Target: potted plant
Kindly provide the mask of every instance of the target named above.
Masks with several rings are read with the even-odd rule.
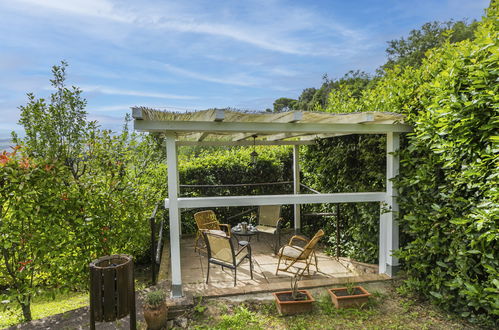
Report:
[[[291,290],[278,292],[273,293],[275,298],[278,311],[282,315],[292,315],[300,313],[308,312],[312,310],[312,304],[315,300],[307,290],[298,290],[298,281],[302,277],[296,274],[291,280]]]
[[[161,290],[149,291],[151,292],[146,293],[144,301],[144,317],[146,321],[148,328],[152,330],[157,330],[161,329],[166,326],[167,322],[168,310],[166,303],[166,293]]]
[[[357,286],[352,283],[347,283],[347,287],[335,288],[329,289],[328,291],[331,297],[333,303],[335,304],[336,308],[340,308],[357,307],[362,305],[368,302],[369,297],[371,294],[361,286]]]

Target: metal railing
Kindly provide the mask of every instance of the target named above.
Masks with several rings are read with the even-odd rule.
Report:
[[[164,209],[163,205],[163,201],[159,201],[156,205],[149,219],[150,225],[151,234],[150,238],[151,242],[151,269],[152,283],[156,285],[157,277],[157,267],[161,261],[161,256],[163,240],[164,216],[162,216],[159,222],[156,221],[158,210]],[[156,233],[159,225],[159,235],[157,243],[156,241]]]

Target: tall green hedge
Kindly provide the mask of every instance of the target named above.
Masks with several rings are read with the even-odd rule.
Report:
[[[385,184],[384,180],[386,164],[385,151],[386,137],[378,135],[371,136],[363,135],[351,135],[318,140],[317,144],[303,148],[302,162],[303,182],[307,185],[323,193],[356,192],[384,191]],[[378,255],[379,225],[380,207],[379,203],[343,203],[341,204],[319,204],[305,205],[303,213],[304,217],[302,221],[304,233],[311,235],[320,228],[325,230],[328,249],[333,253],[338,245],[342,256],[347,256],[363,262],[377,263]],[[336,240],[336,209],[339,205],[339,224],[340,240],[338,244]],[[329,213],[333,216],[311,217],[306,215],[315,213]]]
[[[254,149],[245,147],[207,149],[200,152],[181,152],[179,159],[179,180],[181,185],[212,185],[258,183],[279,182],[292,180],[292,153],[290,147],[262,146],[256,148],[258,155],[256,163],[252,165],[250,154]],[[224,187],[181,187],[180,194],[184,196],[194,197],[201,196],[222,196],[276,194],[292,192],[292,184],[281,184],[279,185]],[[223,208],[216,208],[215,211],[220,220],[224,222],[234,223],[241,222],[244,217],[228,218],[251,208],[227,207]],[[193,209],[182,212],[183,233],[194,233],[196,228],[192,215],[200,209]],[[284,218],[289,222],[291,214],[290,207],[286,206],[283,211]]]
[[[360,97],[348,102],[338,102],[339,95],[331,95],[330,104],[344,104],[347,111],[353,103],[357,111],[375,110],[402,113],[406,115],[406,122],[414,126],[414,132],[406,135],[401,154],[401,174],[396,183],[400,192],[399,201],[401,209],[399,220],[405,240],[398,254],[408,277],[406,285],[428,297],[441,306],[471,319],[484,321],[490,325],[497,324],[499,316],[499,198],[498,190],[499,166],[498,152],[499,108],[498,85],[499,61],[498,2],[492,1],[486,17],[479,23],[475,40],[445,45],[429,52],[420,68],[395,68],[379,79],[375,87],[365,91]]]

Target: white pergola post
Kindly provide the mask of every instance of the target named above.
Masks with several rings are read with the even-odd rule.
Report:
[[[379,272],[384,273],[390,276],[394,276],[398,270],[399,264],[398,259],[393,254],[399,247],[399,229],[397,219],[399,209],[397,201],[397,192],[393,185],[392,179],[399,174],[399,156],[392,154],[399,151],[400,144],[399,133],[391,132],[387,134],[387,151],[386,186],[386,197],[385,202],[389,212],[383,213],[383,209],[380,219],[379,263]]]
[[[172,297],[180,297],[183,295],[182,288],[181,269],[180,248],[180,215],[178,201],[179,184],[178,179],[178,169],[177,156],[176,137],[174,133],[168,133],[166,136],[166,146],[168,175],[168,203],[170,227],[170,243],[171,263],[172,285]]]
[[[300,193],[300,179],[299,156],[299,145],[294,145],[293,148],[293,192],[295,195]],[[294,225],[295,233],[299,233],[301,229],[301,213],[300,204],[294,204]]]

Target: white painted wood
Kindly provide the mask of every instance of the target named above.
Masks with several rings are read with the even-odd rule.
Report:
[[[408,132],[412,131],[410,126],[403,124],[359,124],[337,123],[287,123],[265,122],[217,122],[195,121],[160,121],[134,120],[134,126],[135,130],[153,132],[200,132],[223,133],[249,133],[253,134],[298,133],[318,134],[337,133],[366,134],[384,134],[390,132]]]
[[[293,191],[296,196],[300,193],[300,178],[299,155],[299,146],[295,145],[293,148]],[[294,204],[294,226],[295,232],[300,232],[301,226],[301,208],[300,204]]]
[[[255,144],[254,142],[249,140],[247,141],[223,141],[217,140],[219,141],[178,141],[177,144],[179,146],[244,146],[261,145],[265,145],[269,146],[274,145],[312,145],[316,142],[312,140],[308,141],[269,141],[255,140]]]
[[[386,192],[360,192],[358,193],[343,193],[321,194],[301,194],[271,195],[241,196],[228,196],[206,197],[184,197],[178,198],[178,208],[184,208],[222,207],[243,206],[274,205],[299,204],[330,203],[370,202],[381,202],[386,200]],[[165,201],[165,207],[169,209],[170,205],[168,198]]]
[[[181,262],[180,255],[180,216],[178,198],[179,189],[178,186],[178,169],[177,156],[176,139],[175,135],[170,133],[166,137],[166,148],[168,172],[168,199],[164,200],[168,207],[169,211],[170,231],[170,239],[172,286],[176,289],[171,292],[175,296],[182,296]]]
[[[393,184],[392,179],[398,175],[399,171],[399,157],[393,153],[398,152],[400,145],[400,138],[399,133],[387,133],[387,157],[386,180],[386,195],[385,202],[389,212],[383,213],[380,219],[380,244],[379,249],[380,253],[379,260],[379,269],[380,273],[385,273],[392,276],[399,265],[398,259],[392,253],[399,249],[399,228],[397,219],[399,211],[399,207],[397,201],[397,191]]]
[[[137,120],[142,120],[143,118],[142,109],[140,108],[132,108],[132,118],[136,119]]]

